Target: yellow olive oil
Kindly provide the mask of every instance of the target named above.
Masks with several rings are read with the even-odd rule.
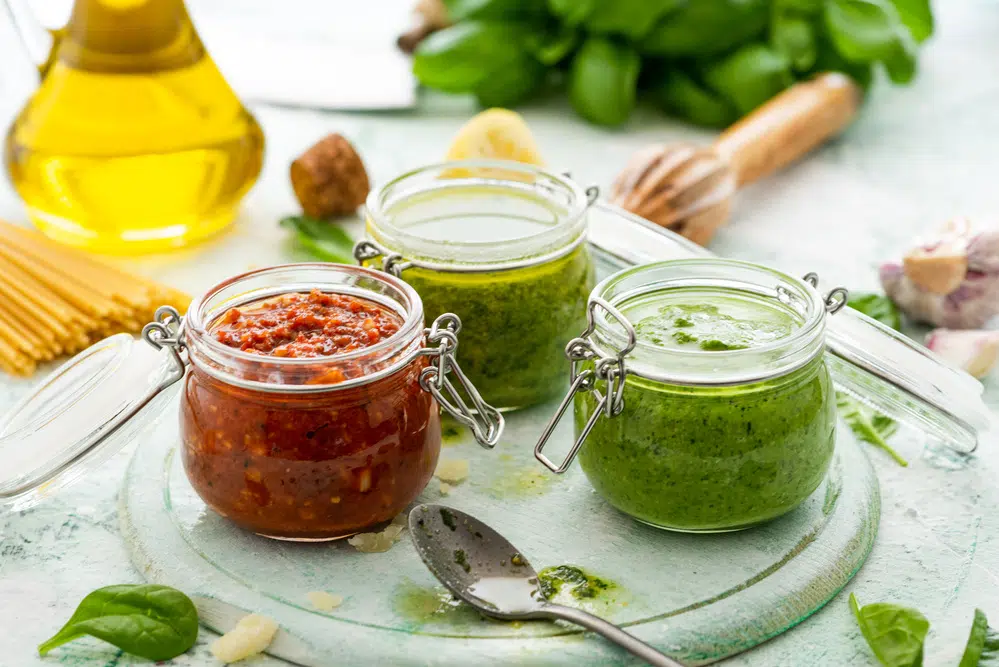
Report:
[[[5,157],[10,178],[26,205],[32,221],[43,232],[60,241],[105,253],[153,252],[183,245],[219,232],[233,220],[238,203],[257,178],[262,164],[263,135],[253,116],[245,110],[205,50],[181,0],[76,0],[69,24],[58,33],[54,53],[43,71],[40,87],[12,125],[6,138]]]

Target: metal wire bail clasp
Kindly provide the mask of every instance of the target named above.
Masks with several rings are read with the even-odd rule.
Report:
[[[825,295],[824,300],[825,309],[831,315],[835,314],[845,306],[846,306],[849,299],[849,291],[845,288],[840,286],[835,288]],[[813,272],[808,272],[802,279],[813,287],[817,289],[819,284],[819,277],[817,273]]]
[[[429,365],[420,373],[420,383],[424,390],[429,391],[445,411],[471,430],[477,442],[484,447],[491,449],[497,444],[502,434],[505,422],[499,411],[485,403],[480,394],[461,369],[455,357],[461,324],[457,315],[446,313],[435,319],[431,327],[425,330],[427,347],[421,350],[422,354],[432,359]],[[452,374],[472,404],[471,409],[449,378]]]
[[[635,329],[620,312],[606,301],[598,297],[592,297],[589,302],[587,330],[567,344],[565,355],[571,362],[570,378],[571,382],[569,390],[544,430],[535,448],[535,457],[553,473],[562,474],[568,469],[588,435],[602,415],[612,419],[624,410],[624,390],[626,375],[625,358],[635,347],[637,341]],[[543,454],[544,447],[574,399],[575,393],[590,391],[597,400],[595,408],[561,464],[557,465]],[[605,355],[596,350],[589,339],[596,327],[596,312],[598,308],[608,313],[623,329],[628,338],[628,344],[613,356]],[[586,361],[592,362],[594,367],[578,371],[578,365]],[[597,387],[598,381],[605,381],[606,393],[600,391]]]
[[[175,365],[175,372],[183,376],[187,362],[186,345],[184,341],[183,320],[178,311],[170,306],[161,306],[155,311],[154,320],[143,327],[141,335],[146,342],[157,350],[167,348],[170,352]]]
[[[387,249],[371,240],[360,240],[354,246],[353,253],[355,259],[361,267],[368,261],[382,257],[382,270],[400,279],[403,270],[413,265],[409,262],[405,261],[400,254],[391,252]]]

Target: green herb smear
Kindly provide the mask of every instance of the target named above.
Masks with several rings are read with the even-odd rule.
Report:
[[[602,592],[614,587],[613,583],[587,573],[580,568],[572,565],[561,565],[544,568],[538,574],[538,593],[549,601],[561,593],[565,593],[578,600],[595,598]]]
[[[150,584],[116,585],[95,590],[83,599],[70,619],[54,636],[38,646],[39,654],[44,655],[59,646],[85,635],[90,635],[114,645],[128,653],[154,661],[169,660],[189,650],[194,644],[198,635],[198,614],[193,602],[182,592],[166,586]]]

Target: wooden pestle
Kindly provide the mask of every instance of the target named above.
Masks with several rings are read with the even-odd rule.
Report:
[[[634,213],[673,230],[702,245],[706,244],[729,217],[732,195],[741,187],[770,175],[799,158],[846,127],[855,116],[862,97],[861,89],[845,74],[830,72],[790,87],[724,131],[710,147],[699,147],[688,144],[669,146],[654,145],[637,152],[613,184],[610,201]]]

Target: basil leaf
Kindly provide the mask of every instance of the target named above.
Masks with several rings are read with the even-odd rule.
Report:
[[[794,80],[787,58],[763,44],[750,44],[706,68],[703,74],[705,82],[710,88],[732,103],[740,114],[748,113],[792,84]]]
[[[883,667],[921,667],[923,663],[923,645],[930,626],[929,622],[918,610],[885,603],[876,603],[860,607],[855,595],[851,593],[850,604],[863,636]]]
[[[605,125],[618,125],[627,119],[635,105],[637,80],[641,63],[638,53],[631,47],[605,37],[590,37],[583,44],[572,60],[569,76],[569,98],[575,110],[584,118],[595,123]]]
[[[599,34],[604,33],[617,34],[635,40],[642,38],[654,27],[660,18],[684,6],[685,0],[605,0],[594,7],[581,24],[591,32]]]
[[[999,632],[990,628],[985,614],[980,609],[976,609],[971,630],[967,644],[958,667],[994,667],[999,664]]]
[[[460,93],[470,92],[508,65],[520,62],[524,55],[523,40],[529,31],[514,23],[468,20],[433,33],[421,41],[414,53],[413,72],[422,84],[445,92]]]
[[[929,0],[891,0],[903,23],[909,30],[913,38],[920,43],[924,41],[934,33],[934,19]]]
[[[283,227],[297,231],[297,241],[311,254],[321,260],[337,263],[350,264],[354,263],[353,251],[354,241],[341,227],[335,224],[318,220],[303,215],[301,216],[289,216],[282,219],[279,224]]]
[[[580,40],[580,33],[576,28],[563,24],[552,30],[542,33],[534,33],[527,39],[526,44],[528,51],[542,64],[552,66],[563,60],[578,44]]]
[[[702,126],[720,128],[726,127],[738,119],[738,113],[728,101],[702,86],[682,71],[675,70],[666,73],[658,82],[650,87],[651,98],[670,113]]]
[[[443,0],[448,16],[452,22],[459,22],[470,18],[507,20],[508,19],[542,19],[545,15],[544,5],[534,0]]]
[[[845,392],[839,391],[837,395],[837,406],[840,415],[849,426],[858,439],[873,445],[885,451],[901,466],[906,467],[909,463],[889,445],[887,440],[897,432],[899,426],[896,421],[869,408]]]
[[[516,59],[495,71],[472,90],[479,104],[484,107],[513,107],[528,98],[539,86],[543,81],[547,70],[544,65],[534,58],[526,50],[520,52]]]
[[[872,65],[868,63],[855,63],[845,60],[828,40],[820,37],[819,42],[817,59],[811,70],[812,74],[830,71],[838,71],[847,74],[862,88],[866,91],[872,83]]]
[[[891,299],[886,296],[875,293],[859,293],[850,297],[846,305],[898,331],[902,328],[901,312]]]
[[[667,15],[638,45],[643,53],[666,56],[685,56],[697,58],[720,54],[763,34],[767,28],[770,16],[770,0],[691,0],[678,10]]]
[[[548,7],[553,14],[561,19],[561,21],[571,26],[580,26],[588,16],[597,9],[601,2],[606,2],[606,0],[548,0]]]
[[[61,630],[38,647],[39,653],[45,655],[54,648],[85,635],[90,635],[114,645],[128,653],[154,661],[169,660],[189,650],[195,643],[198,633],[198,615],[194,604],[186,595],[170,587],[150,584],[109,586],[92,592],[83,599],[70,619]]]
[[[800,71],[807,71],[813,66],[816,60],[818,51],[815,30],[811,22],[804,18],[788,14],[776,14],[771,30],[771,43],[774,49],[785,56],[790,62],[794,69]]]
[[[893,82],[902,83],[910,81],[915,72],[915,42],[896,11],[890,0],[827,0],[824,13],[824,21],[831,41],[836,49],[847,61],[865,63],[882,62]]]

